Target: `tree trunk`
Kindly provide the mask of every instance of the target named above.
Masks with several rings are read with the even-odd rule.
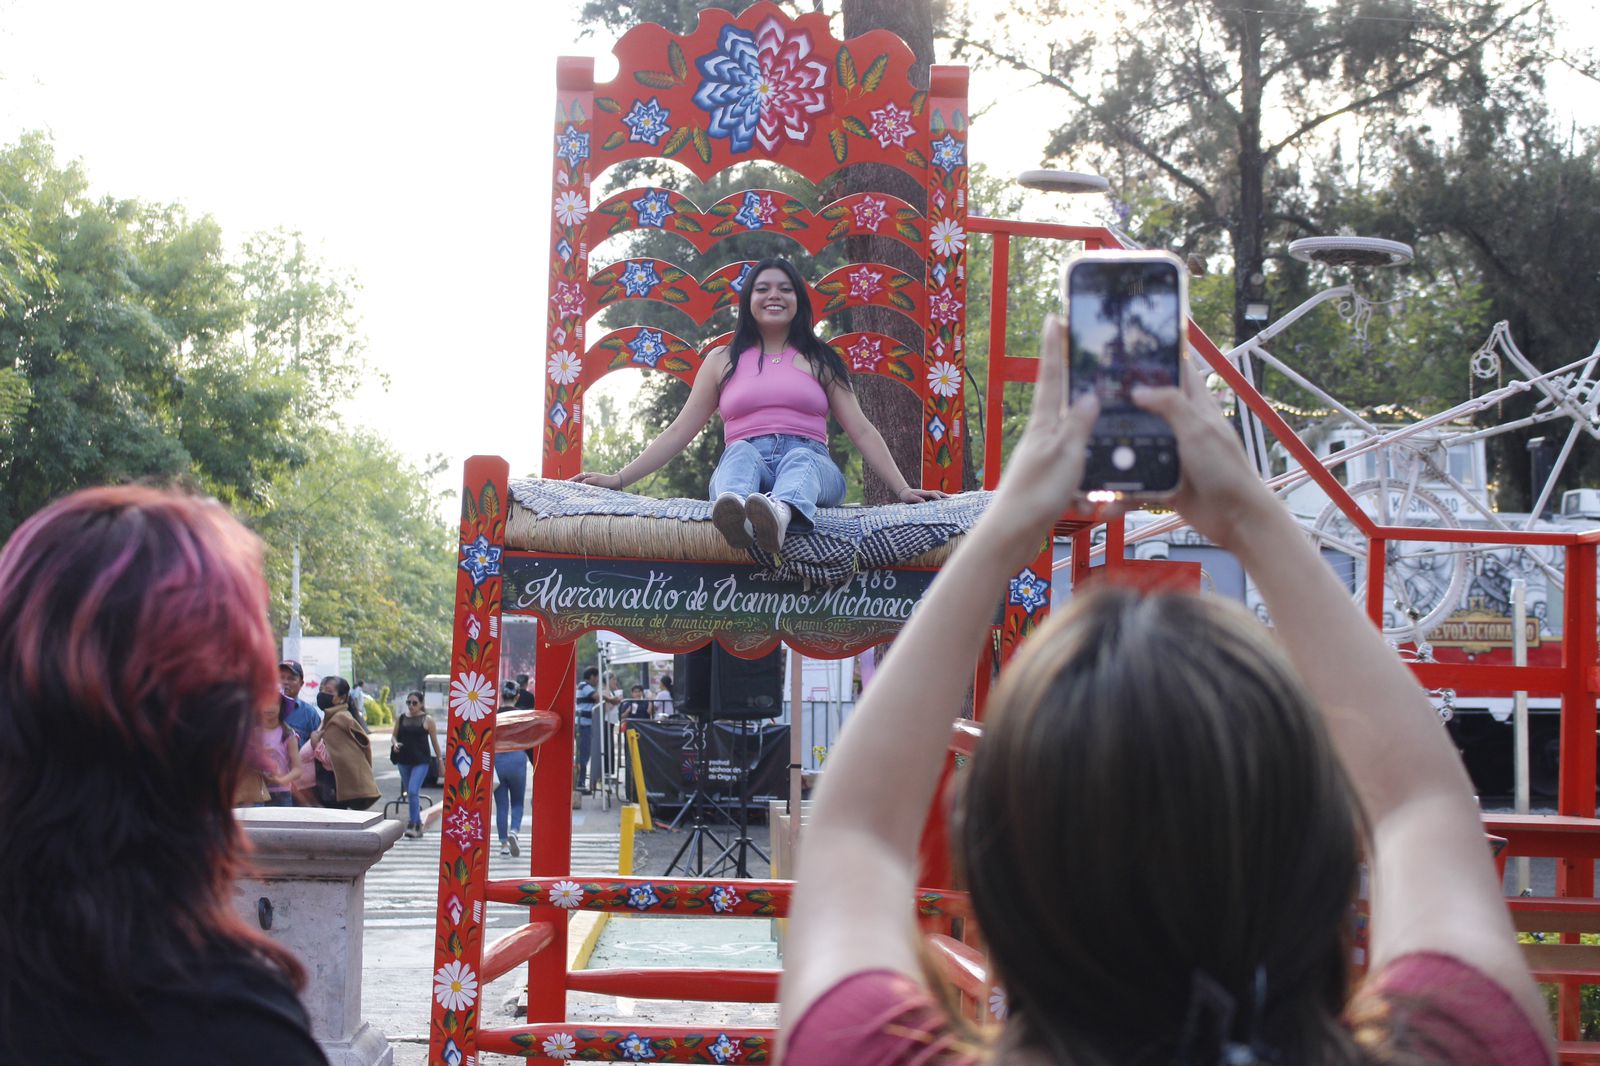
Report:
[[[1258,333],[1264,323],[1246,317],[1247,303],[1265,300],[1264,249],[1264,180],[1265,162],[1261,140],[1262,84],[1261,75],[1261,25],[1259,13],[1244,8],[1240,13],[1241,102],[1240,112],[1238,170],[1239,193],[1233,233],[1235,283],[1234,344],[1242,343]]]
[[[865,415],[881,432],[901,472],[913,486],[920,484],[922,453],[921,402],[903,385],[878,375],[863,375],[852,378]],[[879,28],[894,33],[910,47],[916,59],[909,74],[915,88],[927,89],[933,56],[933,16],[929,0],[843,0],[843,37],[847,39]],[[889,166],[856,164],[848,168],[836,196],[866,191],[892,194],[926,210],[926,192],[922,185],[906,174]],[[878,237],[847,238],[844,249],[850,262],[873,261],[888,264],[921,279],[927,266],[899,241]],[[898,313],[880,308],[862,308],[851,311],[847,322],[852,331],[873,331],[885,334],[920,351],[924,337],[920,326]],[[864,500],[869,504],[895,502],[886,485],[870,468],[863,468]],[[969,487],[975,482],[970,448],[963,452],[963,484]]]

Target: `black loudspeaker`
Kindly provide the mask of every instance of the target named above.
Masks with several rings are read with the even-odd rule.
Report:
[[[777,648],[770,654],[754,659],[741,659],[714,643],[696,651],[675,656],[674,669],[675,707],[684,714],[712,715],[718,720],[750,720],[776,718],[782,714],[783,648]]]
[[[675,711],[680,714],[707,715],[711,712],[712,645],[694,651],[674,656],[673,678],[674,684],[673,696]]]

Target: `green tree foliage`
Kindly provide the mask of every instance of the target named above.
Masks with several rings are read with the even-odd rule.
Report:
[[[1594,297],[1600,273],[1600,131],[1559,131],[1541,109],[1512,116],[1485,110],[1453,137],[1412,136],[1403,146],[1403,160],[1384,205],[1395,228],[1482,281],[1487,321],[1507,320],[1515,341],[1538,369],[1551,370],[1589,354],[1600,342],[1600,302]],[[1533,435],[1566,434],[1567,421],[1502,437],[1495,452],[1503,505],[1520,509],[1532,505],[1525,441]],[[1600,484],[1600,447],[1582,437],[1562,487]],[[1529,414],[1535,399],[1523,396],[1504,405],[1504,418]]]
[[[1396,133],[1420,124],[1423,109],[1446,112],[1493,97],[1529,99],[1542,87],[1539,54],[1552,33],[1543,0],[1359,0],[1261,0],[1244,6],[1232,0],[1190,0],[1132,5],[1102,1],[1093,11],[1051,0],[1017,5],[1001,21],[977,23],[973,4],[953,27],[957,53],[1022,72],[1062,91],[1065,118],[1042,147],[1048,156],[1074,160],[1107,174],[1132,204],[1161,204],[1148,217],[1133,219],[1153,242],[1181,252],[1227,253],[1235,279],[1234,337],[1253,334],[1243,304],[1266,290],[1268,249],[1324,228],[1309,193],[1317,174],[1351,169],[1340,155],[1340,130],[1360,129],[1362,165],[1383,167]]]
[[[370,432],[329,430],[306,436],[307,461],[295,471],[282,473],[271,486],[273,505],[250,520],[268,545],[267,572],[272,592],[271,620],[279,633],[288,630],[293,546],[299,541],[302,567],[302,625],[307,634],[337,635],[353,650],[358,675],[383,678],[397,689],[419,687],[422,676],[447,669],[454,594],[454,538],[441,516],[440,499],[427,488],[444,467],[443,461],[421,470],[404,460],[390,444]]]
[[[980,484],[989,474],[984,465],[988,410],[987,388],[993,312],[993,238],[986,234],[970,233],[967,251],[967,341],[965,350],[968,381],[965,398],[968,444]],[[1003,350],[1012,356],[1035,357],[1045,316],[1060,309],[1057,281],[1061,252],[1058,242],[1035,238],[1012,238],[1006,280],[1006,333]],[[970,201],[972,213],[1001,218],[1024,217],[1023,194],[1015,183],[996,176],[980,163],[970,169]],[[1008,456],[1027,419],[1031,404],[1031,385],[1011,382],[1004,389],[1002,418],[1003,456]]]
[[[34,133],[0,153],[0,197],[15,207],[41,269],[13,272],[0,292],[4,314],[0,322],[0,398],[0,536],[48,499],[81,486],[144,477],[189,477],[227,502],[257,502],[270,478],[301,460],[294,404],[305,414],[326,411],[334,395],[304,395],[307,378],[295,375],[282,350],[240,342],[253,308],[239,276],[223,255],[221,230],[211,218],[191,219],[182,207],[92,196],[81,164],[58,164],[48,139]],[[340,360],[324,352],[323,367],[337,367]]]
[[[453,575],[453,538],[426,486],[438,470],[416,470],[378,437],[337,429],[336,406],[363,373],[361,338],[350,301],[355,284],[307,255],[298,235],[272,232],[249,239],[237,261],[225,255],[221,229],[211,218],[192,219],[182,207],[92,195],[83,165],[58,162],[48,138],[32,133],[0,153],[0,484],[0,539],[47,501],[83,486],[145,479],[182,481],[222,499],[265,539],[276,627],[287,630],[290,560],[297,537],[304,557],[303,610],[306,631],[341,636],[353,649],[362,674],[414,681],[447,663]]]

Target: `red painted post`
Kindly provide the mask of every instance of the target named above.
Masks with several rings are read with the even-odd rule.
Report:
[[[966,317],[967,174],[968,72],[966,67],[933,66],[925,109],[927,128],[918,132],[928,162],[926,173],[928,243],[926,247],[926,305],[924,309],[924,377],[919,390],[924,398],[922,487],[953,493],[963,491],[964,407]]]
[[[1105,523],[1106,532],[1104,564],[1108,570],[1119,567],[1125,560],[1126,545],[1125,540],[1125,524],[1123,518],[1113,518]]]
[[[538,708],[553,711],[561,724],[545,743],[532,750],[533,770],[529,840],[530,875],[541,877],[564,876],[570,874],[572,825],[570,801],[572,797],[576,671],[576,644],[551,645],[540,641],[536,646],[535,701]],[[550,945],[530,960],[528,975],[528,1021],[560,1021],[565,1019],[569,913],[547,905],[530,909],[530,920],[552,922],[554,932]]]
[[[989,370],[985,386],[985,431],[983,473],[983,487],[992,491],[998,486],[1003,465],[1002,452],[1006,377],[1001,371],[1006,352],[1007,311],[1009,274],[1010,234],[999,232],[992,236],[990,312],[990,330],[988,342]]]
[[[555,117],[549,265],[549,305],[544,373],[545,411],[542,475],[547,478],[566,478],[580,472],[583,433],[582,402],[583,383],[575,372],[585,353],[584,328],[590,311],[588,297],[589,228],[596,216],[589,213],[591,173],[590,158],[599,145],[593,143],[594,89],[594,60],[587,57],[560,57],[557,61],[557,103]],[[582,211],[562,206],[581,201]]]
[[[443,746],[443,807],[429,1055],[429,1066],[445,1066],[476,1057],[481,1004],[488,856],[487,847],[493,772],[495,712],[499,674],[502,579],[508,464],[499,457],[475,456],[467,461],[464,472],[448,723]]]
[[[1371,622],[1381,630],[1383,623],[1383,608],[1385,591],[1386,551],[1387,541],[1380,537],[1371,537],[1368,544],[1367,569],[1366,608]]]
[[[1086,526],[1072,535],[1071,564],[1071,584],[1074,589],[1081,587],[1081,583],[1090,576],[1090,556],[1092,549],[1092,526]]]
[[[1563,638],[1563,667],[1568,677],[1561,696],[1558,814],[1586,817],[1596,816],[1596,701],[1590,675],[1596,661],[1596,549],[1593,543],[1580,543],[1567,548]],[[1556,886],[1557,896],[1593,897],[1594,893],[1594,863],[1569,857],[1558,860]],[[1562,1041],[1578,1040],[1581,1014],[1581,984],[1575,979],[1562,979],[1558,999],[1558,1034]],[[1562,942],[1577,942],[1576,934],[1563,935]]]

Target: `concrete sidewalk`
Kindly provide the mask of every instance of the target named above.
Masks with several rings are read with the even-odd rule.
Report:
[[[431,1004],[439,841],[435,823],[428,832],[421,840],[401,839],[367,877],[363,970],[363,1017],[388,1037],[398,1066],[425,1066]],[[668,965],[713,967],[777,965],[767,919],[686,920],[677,918],[631,917],[608,921],[596,944],[592,966]],[[566,1018],[571,1021],[744,1026],[776,1025],[775,1005],[642,1000],[569,992]],[[588,796],[581,810],[571,811],[575,873],[616,873],[622,804],[613,798],[608,810],[599,796]],[[526,968],[520,968],[483,988],[480,1001],[484,1022],[491,1026],[513,1024],[524,1015]],[[659,821],[656,833],[635,835],[634,871],[661,875],[689,835],[686,828],[675,832]],[[386,803],[399,795],[398,772],[387,761],[387,735],[374,733],[375,770]],[[769,877],[770,867],[755,850],[770,854],[765,824],[749,826],[750,845],[745,850],[749,875],[759,878]],[[575,912],[570,919],[568,961],[569,968],[602,916],[594,912]],[[492,905],[485,937],[490,942],[526,921],[526,911]],[[526,849],[520,859],[491,853],[490,877],[514,877],[529,871]],[[736,841],[737,830],[714,826],[705,842],[707,861]],[[512,1063],[519,1059],[489,1055],[478,1061]],[[532,823],[525,808],[522,838],[528,839]],[[422,790],[438,804],[438,788]],[[673,876],[687,876],[681,861]]]

